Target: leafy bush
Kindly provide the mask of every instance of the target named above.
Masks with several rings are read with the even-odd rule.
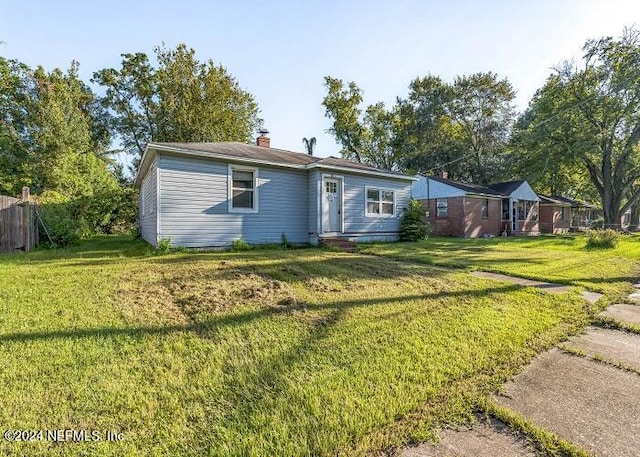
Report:
[[[172,249],[171,244],[171,239],[169,238],[163,238],[159,240],[155,249],[155,253],[160,255],[169,253]]]
[[[598,249],[611,249],[616,247],[620,239],[620,233],[612,229],[600,229],[596,230],[588,230],[586,233],[587,238],[586,245],[587,248]]]
[[[40,224],[41,235],[40,239],[45,243],[49,242],[49,235],[55,246],[65,246],[73,244],[82,238],[97,234],[116,234],[130,232],[137,225],[138,205],[137,191],[129,187],[107,188],[92,195],[86,195],[73,199],[54,191],[44,191],[39,197],[40,206],[39,213],[46,229]]]
[[[76,243],[79,237],[79,225],[75,206],[72,201],[60,193],[53,191],[45,191],[39,196],[40,204],[38,211],[40,218],[39,224],[40,230],[40,240],[46,244],[51,244],[55,247],[67,246]]]
[[[232,250],[235,251],[247,251],[252,249],[252,246],[245,242],[245,241],[241,239],[237,239],[232,242]]]
[[[426,238],[430,230],[430,225],[426,220],[425,210],[419,200],[411,199],[407,208],[404,209],[404,213],[402,217],[400,231],[400,241],[418,241]]]

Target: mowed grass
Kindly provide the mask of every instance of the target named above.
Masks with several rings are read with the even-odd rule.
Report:
[[[587,249],[585,237],[581,235],[569,235],[567,236],[553,236],[477,239],[468,239],[436,237],[417,243],[400,243],[368,245],[362,248],[362,252],[415,262],[433,265],[494,272],[531,279],[535,279],[584,287],[589,290],[606,294],[609,302],[623,300],[632,289],[632,285],[640,276],[640,236],[636,235],[624,236],[616,249]]]
[[[362,455],[432,437],[437,424],[452,424],[471,419],[482,399],[524,366],[533,355],[586,326],[594,313],[575,290],[561,296],[480,279],[462,272],[377,257],[312,249],[173,254],[153,257],[145,245],[123,238],[98,238],[73,249],[0,257],[0,421],[3,429],[43,429],[109,430],[124,434],[120,442],[43,442],[13,443],[0,439],[0,455],[90,455],[285,456]]]

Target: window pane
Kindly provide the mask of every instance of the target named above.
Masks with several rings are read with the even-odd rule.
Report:
[[[379,208],[379,204],[376,202],[368,202],[367,205],[367,211],[368,213],[379,214],[380,209]]]
[[[379,190],[375,189],[368,189],[367,192],[367,199],[370,200],[378,201],[379,199]]]
[[[437,216],[440,217],[448,217],[448,200],[446,199],[438,199],[437,202]]]
[[[382,203],[382,213],[388,215],[393,215],[393,203]]]
[[[382,191],[382,201],[389,202],[393,203],[393,192],[391,191]]]
[[[237,170],[233,170],[233,187],[236,188],[253,189],[253,172],[249,171]]]
[[[232,204],[233,208],[246,208],[253,209],[253,191],[238,190],[234,189],[233,192],[233,197]]]

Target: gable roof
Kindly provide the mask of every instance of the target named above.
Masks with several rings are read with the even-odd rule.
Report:
[[[149,142],[146,147],[137,172],[134,183],[138,186],[156,150],[178,154],[191,155],[233,161],[302,169],[322,168],[368,174],[399,179],[415,180],[415,178],[392,171],[384,170],[363,164],[335,157],[318,157],[303,153],[236,142],[216,142],[188,143],[160,142]]]
[[[456,181],[451,180],[444,178],[430,176],[425,178],[435,181],[448,185],[461,190],[468,193],[497,196],[502,197],[505,195],[489,187],[470,183],[463,183]]]
[[[571,206],[570,202],[560,200],[558,197],[553,197],[547,196],[540,194],[538,194],[540,199],[540,203],[543,204],[548,204],[562,206]]]
[[[581,207],[586,208],[597,209],[597,206],[594,205],[586,202],[584,202],[567,197],[557,196],[551,196],[551,198],[557,201],[568,204],[575,208],[576,207]]]
[[[510,195],[524,183],[527,181],[521,180],[514,180],[516,181],[511,181],[492,184],[489,185],[490,188],[502,194],[506,195]]]

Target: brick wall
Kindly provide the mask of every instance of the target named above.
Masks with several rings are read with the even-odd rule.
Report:
[[[482,208],[485,198],[469,197],[465,197],[465,201],[464,237],[479,237],[488,234],[499,236],[501,232],[501,200],[492,199],[488,199],[488,216],[485,220],[482,216]]]
[[[448,218],[437,218],[436,199],[430,199],[428,202],[429,211],[430,215],[429,220],[431,224],[433,235],[442,236],[449,236],[464,237],[464,210],[463,197],[448,198]],[[423,201],[423,205],[427,208],[427,201]]]
[[[499,236],[501,232],[501,200],[489,199],[489,210],[487,219],[482,219],[482,207],[484,199],[472,197],[453,197],[448,199],[448,218],[437,217],[436,199],[432,199],[428,202],[423,200],[423,206],[430,209],[430,216],[429,220],[432,227],[432,234],[439,236],[472,237],[479,237],[486,234],[491,234],[495,236]]]
[[[570,207],[565,207],[565,220],[561,220],[561,210],[559,206],[555,205],[540,205],[539,227],[541,232],[544,233],[554,234],[565,233],[569,231],[570,223]]]

